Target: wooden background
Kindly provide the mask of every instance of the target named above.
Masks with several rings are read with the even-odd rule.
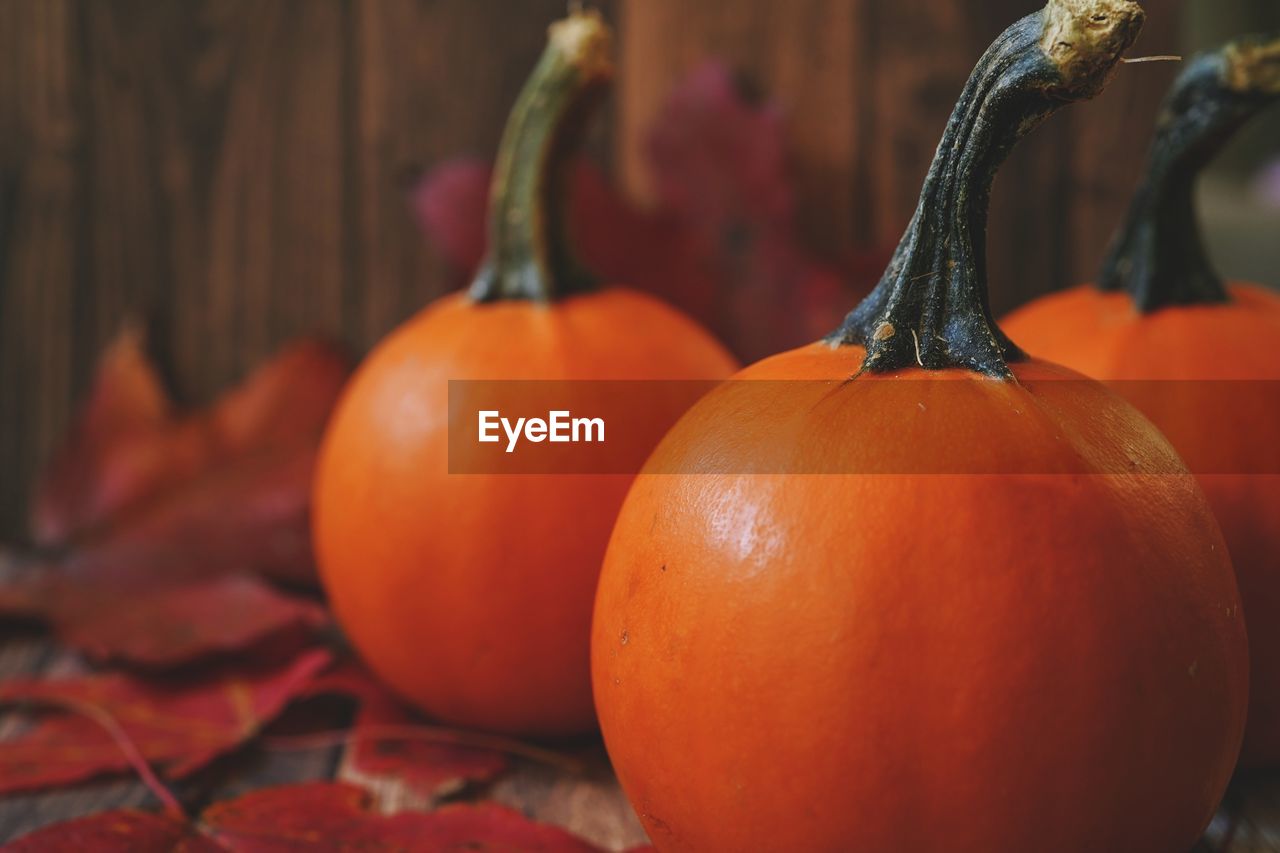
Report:
[[[101,347],[129,316],[145,321],[155,351],[181,396],[198,401],[242,373],[289,336],[318,330],[339,337],[358,353],[442,291],[443,266],[421,239],[405,202],[406,181],[423,168],[457,153],[492,153],[507,109],[541,47],[546,23],[565,12],[562,0],[0,0],[0,540],[18,537],[28,485],[66,424]],[[1001,29],[1040,4],[1032,0],[610,0],[597,4],[620,27],[621,79],[601,150],[627,190],[645,198],[643,131],[672,83],[704,56],[725,56],[786,107],[807,237],[827,254],[898,239],[947,115],[975,59]],[[1153,64],[1128,67],[1100,100],[1058,116],[1017,153],[998,185],[991,246],[994,299],[998,308],[1090,276],[1135,180],[1160,94],[1176,69]],[[1146,0],[1151,20],[1138,52],[1163,53],[1178,48],[1179,0]]]

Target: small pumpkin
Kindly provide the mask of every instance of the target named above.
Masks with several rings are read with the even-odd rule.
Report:
[[[1114,387],[1150,415],[1201,474],[1200,479],[1221,524],[1234,563],[1249,626],[1252,668],[1249,718],[1241,760],[1246,765],[1280,764],[1280,475],[1280,445],[1277,441],[1280,407],[1271,383],[1280,379],[1280,294],[1247,283],[1225,283],[1213,268],[1197,223],[1195,180],[1242,125],[1280,98],[1280,36],[1244,38],[1194,60],[1176,81],[1163,108],[1146,175],[1110,253],[1097,287],[1083,286],[1036,301],[1013,313],[1004,323],[1009,333],[1032,353],[1103,380],[1118,380]]]
[[[618,286],[604,287],[576,262],[568,229],[564,174],[579,127],[611,79],[610,32],[597,13],[582,11],[552,26],[548,48],[514,108],[500,151],[492,191],[489,256],[469,292],[445,297],[406,323],[370,354],[339,404],[323,444],[315,485],[314,540],[322,580],[343,630],[374,671],[403,696],[442,720],[487,730],[532,735],[563,735],[592,730],[595,724],[589,681],[589,628],[594,589],[608,535],[631,478],[623,476],[449,474],[448,430],[475,430],[474,423],[449,423],[449,380],[526,380],[722,379],[735,369],[732,359],[711,336],[682,314],[651,297]],[[682,412],[652,411],[652,445]],[[590,410],[591,390],[583,390],[574,402]]]
[[[1019,139],[1060,106],[1096,95],[1141,27],[1143,11],[1128,0],[1053,0],[1005,32],[981,60],[951,119],[910,226],[879,286],[829,340],[759,362],[697,404],[664,439],[628,495],[608,550],[597,596],[592,644],[593,682],[602,731],[620,780],[655,845],[660,851],[1168,851],[1189,849],[1209,821],[1231,775],[1244,726],[1248,655],[1237,593],[1220,532],[1194,479],[1162,436],[1129,404],[1069,370],[1024,356],[993,323],[986,303],[985,236],[989,190],[999,164]],[[762,467],[761,460],[789,460],[792,469]],[[1130,462],[1163,474],[1127,473]]]

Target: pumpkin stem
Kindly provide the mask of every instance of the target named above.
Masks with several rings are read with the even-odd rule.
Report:
[[[511,112],[498,153],[490,194],[488,255],[471,286],[470,295],[477,302],[517,299],[545,302],[595,289],[598,280],[578,262],[570,236],[569,209],[569,167],[590,115],[613,79],[612,34],[597,10],[577,10],[550,27],[548,45]]]
[[[1068,103],[1092,98],[1106,86],[1121,56],[1134,42],[1146,15],[1132,0],[1051,0],[1044,8],[1008,28],[980,60],[954,111],[925,182],[917,210],[885,274],[875,290],[828,340],[835,345],[861,345],[868,351],[862,371],[886,372],[918,367],[933,370],[960,367],[998,378],[1011,378],[1008,362],[1025,358],[992,319],[987,296],[986,234],[990,191],[996,173],[1014,145],[1042,121]]]
[[[1165,102],[1149,158],[1147,172],[1107,258],[1098,285],[1104,291],[1128,290],[1140,312],[1149,313],[1168,306],[1224,303],[1231,300],[1225,285],[1214,269],[1204,245],[1196,214],[1195,184],[1202,171],[1245,124],[1267,106],[1280,99],[1280,35],[1246,38],[1196,58],[1176,80]]]

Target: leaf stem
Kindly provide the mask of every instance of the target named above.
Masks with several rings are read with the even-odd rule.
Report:
[[[136,743],[119,722],[105,709],[91,703],[63,697],[37,697],[14,699],[0,697],[0,704],[45,706],[80,715],[100,726],[112,740],[141,781],[152,793],[163,806],[166,814],[184,822],[190,819],[185,809],[174,793],[160,779]]]

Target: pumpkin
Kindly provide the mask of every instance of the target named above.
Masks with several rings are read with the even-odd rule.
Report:
[[[515,106],[500,149],[491,197],[489,255],[469,292],[445,297],[407,322],[371,352],[343,396],[325,437],[315,483],[313,534],[322,581],[342,628],[370,667],[398,693],[439,719],[480,729],[527,735],[566,735],[595,729],[589,678],[589,630],[594,590],[607,539],[631,477],[449,472],[449,430],[475,431],[475,423],[450,423],[449,380],[534,380],[723,379],[736,368],[728,353],[693,321],[651,297],[620,287],[602,287],[575,259],[569,231],[564,175],[578,129],[611,78],[610,33],[596,12],[579,12],[552,26],[548,48]],[[682,412],[651,411],[650,449]],[[590,384],[574,400],[590,409]]]
[[[1236,761],[1247,699],[1247,649],[1238,596],[1220,532],[1194,479],[1159,432],[1128,403],[1070,370],[1026,357],[998,330],[986,305],[985,247],[988,195],[997,167],[1019,139],[1060,106],[1096,95],[1141,27],[1143,11],[1127,0],[1053,0],[1000,35],[965,88],[928,176],[917,212],[879,286],[830,339],[753,365],[694,405],[661,443],[627,497],[608,549],[597,595],[592,640],[593,684],[603,736],[622,785],[658,851],[1168,851],[1189,849],[1212,816]]]
[[[1147,173],[1109,255],[1097,287],[1084,286],[1041,299],[1015,312],[1005,323],[1010,334],[1033,353],[1113,384],[1160,426],[1195,469],[1222,526],[1235,567],[1249,625],[1252,669],[1249,718],[1241,760],[1244,765],[1280,764],[1280,445],[1277,441],[1280,410],[1273,383],[1280,378],[1280,295],[1256,285],[1224,282],[1214,270],[1198,228],[1194,193],[1197,176],[1243,124],[1280,97],[1280,37],[1248,37],[1196,59],[1177,80],[1164,106]]]

